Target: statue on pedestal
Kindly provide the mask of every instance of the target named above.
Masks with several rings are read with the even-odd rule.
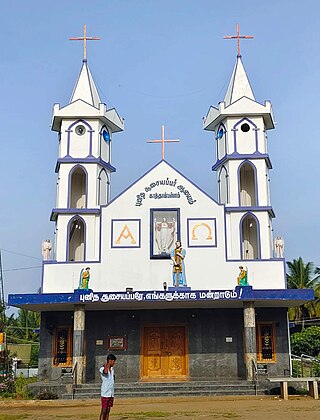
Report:
[[[80,275],[79,281],[79,285],[78,289],[87,290],[89,290],[90,271],[90,266],[86,268],[81,270]]]
[[[52,249],[52,245],[50,239],[46,239],[42,241],[42,252],[43,260],[50,260],[51,251]]]
[[[284,254],[284,239],[282,237],[278,236],[277,236],[274,241],[274,244],[276,256],[278,258],[283,258]]]
[[[243,266],[239,266],[240,272],[237,278],[237,282],[238,286],[247,286],[249,285],[248,283],[247,274],[247,270],[246,268],[245,270]]]
[[[186,252],[182,247],[181,243],[180,241],[176,241],[175,245],[175,249],[171,252],[171,259],[173,263],[173,272],[172,270],[173,278],[173,286],[176,287],[183,286],[187,286],[185,274],[184,257],[185,259]]]

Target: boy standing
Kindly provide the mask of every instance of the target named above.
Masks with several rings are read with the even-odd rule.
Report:
[[[114,369],[113,368],[116,362],[116,356],[112,354],[108,354],[106,363],[99,369],[100,375],[102,381],[101,388],[101,407],[100,420],[108,420],[111,407],[113,407],[114,395],[114,383],[115,385]]]

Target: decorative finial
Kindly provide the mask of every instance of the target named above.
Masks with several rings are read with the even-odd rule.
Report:
[[[165,140],[164,127],[164,125],[162,125],[162,138],[158,140],[149,140],[145,142],[150,143],[162,143],[162,160],[164,160],[165,152],[165,143],[173,142],[177,142],[181,141],[179,139],[173,140]]]
[[[236,27],[236,29],[237,35],[229,36],[225,36],[222,38],[227,39],[237,39],[237,57],[241,57],[240,48],[240,39],[251,39],[255,38],[253,36],[245,35],[240,35],[240,26],[237,22]]]
[[[73,40],[78,41],[80,40],[83,41],[83,54],[84,56],[83,61],[86,61],[87,59],[87,52],[86,41],[89,40],[99,40],[102,38],[94,37],[87,37],[86,34],[86,24],[84,24],[84,31],[83,37],[77,37],[69,38],[69,40]]]

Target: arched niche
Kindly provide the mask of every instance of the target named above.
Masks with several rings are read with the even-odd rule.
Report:
[[[241,259],[247,259],[251,260],[260,258],[260,244],[259,223],[256,217],[253,214],[249,213],[242,217],[240,224],[241,246]]]
[[[76,166],[70,174],[69,193],[69,207],[74,208],[87,208],[87,173],[82,166]]]
[[[239,168],[239,200],[240,206],[250,207],[257,205],[257,197],[256,174],[256,170],[252,163],[246,160]]]
[[[68,237],[67,260],[69,261],[84,261],[85,257],[85,224],[82,218],[78,217],[74,217],[69,223],[68,230]]]

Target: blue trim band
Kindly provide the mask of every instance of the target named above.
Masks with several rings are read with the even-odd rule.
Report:
[[[94,292],[91,290],[76,290],[72,293],[8,294],[8,305],[13,306],[30,305],[84,303],[99,303],[104,304],[110,302],[120,304],[130,301],[135,302],[188,301],[190,302],[195,301],[233,301],[237,300],[246,301],[283,301],[284,305],[286,301],[309,301],[314,299],[314,289],[265,289],[253,290],[252,286],[237,287],[233,290],[192,290],[188,291],[176,289],[175,291],[164,292],[163,290],[159,291],[139,291],[128,293],[124,291],[114,292]]]

